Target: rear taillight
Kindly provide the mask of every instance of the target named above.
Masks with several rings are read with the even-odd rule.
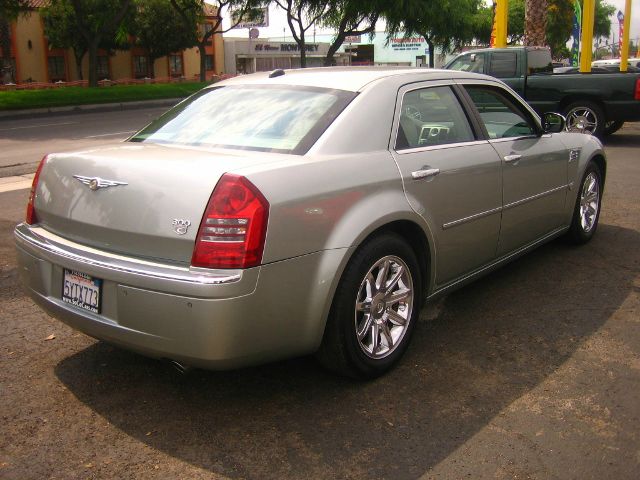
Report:
[[[34,176],[30,193],[28,200],[25,223],[32,224],[37,223],[37,218],[34,206],[35,196],[39,180],[39,177],[43,167],[47,160],[47,156],[44,156],[41,161],[36,171]]]
[[[640,78],[639,78],[636,80],[635,89],[634,99],[636,100],[640,100]]]
[[[269,204],[259,190],[245,177],[231,174],[224,174],[214,189],[209,201],[199,228],[192,259],[192,266],[211,268],[247,268],[259,265],[262,259],[266,235],[269,210]]]

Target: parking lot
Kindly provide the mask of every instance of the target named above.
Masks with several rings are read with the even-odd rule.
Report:
[[[593,242],[579,248],[555,241],[424,309],[408,353],[394,371],[372,382],[356,382],[326,373],[309,357],[233,372],[194,371],[184,377],[165,364],[118,349],[80,334],[44,314],[19,287],[12,235],[13,226],[23,218],[28,190],[0,193],[0,477],[9,479],[74,478],[296,479],[301,478],[397,479],[438,478],[637,479],[640,465],[640,124],[629,125],[607,140],[608,172],[600,224]],[[28,138],[31,148],[38,139]]]

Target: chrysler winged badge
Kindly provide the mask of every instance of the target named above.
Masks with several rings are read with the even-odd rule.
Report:
[[[72,176],[82,183],[88,186],[89,189],[93,191],[103,188],[124,185],[128,185],[128,182],[122,182],[110,180],[103,179],[99,177],[90,177],[78,175],[74,175]]]

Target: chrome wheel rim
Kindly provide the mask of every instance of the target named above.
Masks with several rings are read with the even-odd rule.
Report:
[[[591,135],[598,129],[598,123],[597,116],[593,110],[587,107],[577,107],[570,110],[567,115],[567,130]]]
[[[598,177],[594,172],[590,172],[584,180],[581,192],[580,205],[580,218],[581,226],[584,232],[587,233],[591,231],[595,225],[596,220],[599,208],[600,195]]]
[[[413,280],[409,268],[401,258],[394,256],[385,256],[376,262],[368,271],[359,287],[355,307],[355,328],[359,346],[366,355],[373,359],[382,359],[392,354],[401,343],[410,323],[413,305]]]

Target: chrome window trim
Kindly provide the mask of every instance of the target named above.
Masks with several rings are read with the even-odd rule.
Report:
[[[532,196],[524,198],[500,207],[477,213],[470,216],[459,219],[443,224],[442,229],[444,230],[470,222],[497,213],[513,208],[538,199],[552,194],[565,189],[571,190],[573,186],[573,182],[566,185],[560,186]]]
[[[488,139],[489,143],[496,143],[511,142],[519,140],[528,139],[534,139],[541,138],[536,135],[532,134],[533,135],[527,135],[512,137],[507,137],[492,139]]]
[[[440,150],[450,148],[456,148],[464,146],[484,144],[487,143],[487,140],[473,140],[473,141],[434,145],[430,146],[418,147],[407,149],[398,150],[394,150],[397,154],[402,155],[422,152],[436,150]]]
[[[216,285],[234,283],[241,280],[242,274],[237,271],[219,271],[204,272],[200,269],[195,269],[153,262],[119,255],[85,246],[62,238],[40,227],[32,227],[22,222],[16,228],[14,232],[17,244],[32,250],[44,251],[55,256],[97,267],[124,273],[139,275],[154,278],[183,282],[198,285]]]

